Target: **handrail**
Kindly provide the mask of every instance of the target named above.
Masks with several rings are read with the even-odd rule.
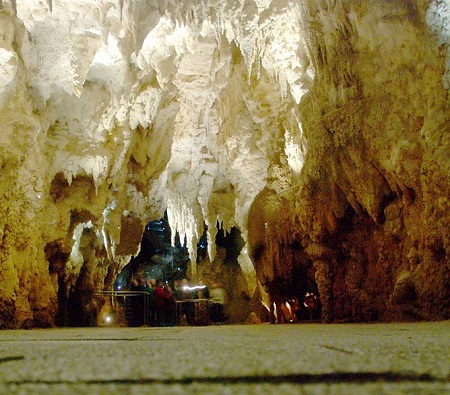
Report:
[[[115,294],[120,295],[139,294],[148,294],[148,292],[144,291],[130,291],[108,290],[104,290],[102,291],[96,291],[95,290],[94,295],[108,295]]]
[[[98,291],[94,292],[94,297],[100,297],[123,298],[124,300],[128,297],[132,297],[143,296],[143,322],[144,326],[148,325],[148,319],[149,297],[149,293],[145,291],[128,291],[104,290],[102,291]]]
[[[204,301],[206,302],[210,302],[213,300],[205,298],[201,298],[199,299],[186,299],[176,300],[177,303],[190,302],[200,302]]]

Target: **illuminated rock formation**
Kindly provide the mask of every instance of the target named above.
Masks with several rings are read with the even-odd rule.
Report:
[[[190,253],[192,278],[196,276],[196,244],[207,228],[209,259],[215,259],[215,233],[237,227],[246,243],[238,259],[251,294],[264,295],[263,288],[275,299],[302,298],[307,291],[319,292],[324,320],[447,319],[450,314],[449,149],[448,116],[450,3],[446,1],[379,1],[321,0],[179,1],[95,0],[69,1],[0,1],[0,283],[0,328],[90,324],[97,307],[92,301],[93,291],[110,287],[118,273],[139,250],[144,224],[167,213],[173,236],[185,240]]]
[[[300,104],[302,126],[308,146],[306,159],[298,181],[299,186],[282,193],[269,185],[254,202],[248,225],[255,261],[262,260],[262,267],[279,269],[271,280],[277,282],[277,275],[293,286],[291,273],[313,264],[325,320],[431,319],[448,318],[450,313],[449,253],[449,192],[448,73],[443,58],[448,48],[448,8],[435,1],[427,8],[425,3],[416,2],[311,2],[307,7],[313,63],[316,73],[315,83]],[[308,259],[296,264],[289,256],[298,255],[298,242]],[[260,212],[264,213],[264,224],[257,221]],[[289,288],[286,297],[294,291]]]

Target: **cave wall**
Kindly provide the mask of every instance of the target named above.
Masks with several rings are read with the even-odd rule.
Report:
[[[269,273],[270,283],[283,277],[283,270],[293,270],[285,264],[286,251],[292,251],[293,240],[299,241],[307,257],[313,264],[323,309],[323,319],[327,321],[418,320],[448,319],[450,315],[449,206],[449,112],[445,62],[445,45],[435,37],[437,10],[427,2],[380,1],[372,2],[336,2],[318,1],[308,3],[307,11],[316,76],[315,83],[300,104],[302,127],[308,142],[308,149],[300,178],[300,186],[283,196],[273,187],[266,190],[266,195],[256,199],[250,212],[249,233],[253,231],[252,254],[265,270],[272,267],[275,272]],[[266,230],[256,217],[262,210]],[[284,252],[274,256],[273,248]],[[273,258],[275,262],[271,265],[266,262]],[[442,8],[439,15],[446,15]]]
[[[246,1],[188,1],[144,2],[113,0],[4,1],[0,4],[0,328],[90,324],[94,319],[93,291],[110,287],[116,275],[139,250],[144,224],[167,213],[172,233],[185,240],[190,253],[192,277],[198,277],[196,246],[206,226],[210,261],[214,262],[216,232],[238,228],[245,244],[237,258],[249,293],[266,299],[265,290],[277,298],[301,298],[304,290],[318,289],[324,320],[373,320],[449,318],[449,166],[448,99],[450,56],[448,27],[449,1],[250,0]]]

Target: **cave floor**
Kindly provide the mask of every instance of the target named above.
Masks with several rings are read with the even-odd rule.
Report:
[[[206,394],[424,394],[450,394],[450,321],[430,323],[360,324],[223,325],[202,327],[142,328],[78,328],[0,331],[0,394],[179,394],[183,393]]]

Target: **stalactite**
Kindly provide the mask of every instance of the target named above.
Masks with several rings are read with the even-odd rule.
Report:
[[[247,246],[238,258],[252,290],[269,278],[272,295],[280,295],[281,281],[288,281],[287,289],[303,292],[306,284],[288,282],[306,275],[320,289],[325,321],[333,318],[361,320],[397,318],[402,313],[398,303],[384,304],[376,300],[404,301],[400,279],[405,270],[410,273],[406,290],[421,289],[413,303],[417,317],[444,318],[450,310],[444,278],[448,278],[448,154],[449,30],[449,1],[419,1],[406,7],[404,2],[332,0],[216,1],[176,1],[154,2],[117,0],[40,2],[0,1],[0,163],[2,179],[0,186],[0,258],[6,280],[0,293],[0,305],[9,309],[11,301],[22,307],[13,324],[18,327],[34,322],[35,300],[39,299],[40,317],[48,323],[66,286],[48,274],[45,247],[63,244],[68,249],[82,240],[97,253],[88,254],[84,264],[74,249],[74,264],[67,267],[67,278],[75,282],[80,275],[79,264],[86,265],[85,281],[105,275],[105,269],[94,264],[96,260],[106,260],[115,274],[135,249],[120,249],[122,218],[144,222],[159,218],[167,208],[173,238],[176,234],[188,247],[195,277],[197,244],[206,224],[210,259],[214,259],[216,232],[238,227]],[[30,261],[38,268],[42,295],[34,289],[18,294],[19,282],[30,286],[27,275]],[[90,221],[92,228],[79,238],[77,225]],[[365,276],[364,286],[349,280],[350,273]],[[407,255],[415,247],[420,264],[412,265]],[[377,276],[388,284],[381,294],[376,288]],[[350,308],[345,298],[351,293],[357,299]],[[314,251],[332,249],[331,259]]]

